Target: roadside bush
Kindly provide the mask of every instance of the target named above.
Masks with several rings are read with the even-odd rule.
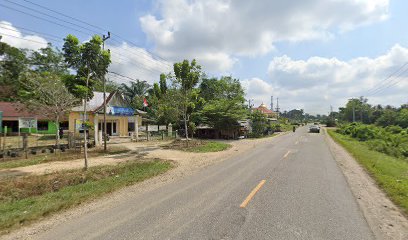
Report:
[[[385,128],[372,125],[367,125],[359,123],[353,123],[349,124],[342,125],[335,131],[341,134],[350,136],[351,137],[367,143],[368,147],[373,150],[395,157],[402,158],[408,158],[408,136],[407,131],[400,127],[394,125],[385,127]]]

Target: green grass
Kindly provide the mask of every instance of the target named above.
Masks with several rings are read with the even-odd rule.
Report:
[[[172,163],[168,161],[163,161],[155,160],[147,162],[128,162],[120,164],[116,166],[102,166],[90,168],[88,171],[78,170],[74,170],[57,173],[54,175],[32,176],[28,176],[21,179],[13,179],[14,183],[5,183],[1,189],[4,193],[0,199],[0,231],[3,233],[11,229],[53,213],[79,204],[85,201],[93,199],[123,187],[163,173],[173,167]],[[53,181],[47,185],[54,185],[57,179],[67,184],[51,191],[43,188],[45,182]],[[8,191],[14,194],[8,194],[4,191]],[[69,179],[65,181],[60,177]],[[14,188],[10,189],[12,185]]]
[[[210,152],[214,152],[223,151],[231,147],[231,145],[227,143],[212,141],[208,141],[201,145],[197,146],[190,147],[186,148],[186,151],[192,152],[203,153]]]
[[[32,156],[34,155],[29,155],[29,158],[27,159],[22,158],[3,161],[0,161],[0,169],[7,169],[35,165],[48,162],[59,161],[65,161],[78,159],[83,157],[83,153],[80,153],[72,151],[66,151],[68,152],[53,154],[55,153],[50,153],[38,155]],[[106,153],[101,149],[97,149],[89,151],[89,157],[94,157],[106,155],[112,155],[126,153],[131,150],[125,148],[119,147],[109,147]]]
[[[377,182],[377,183],[397,205],[401,207],[405,214],[408,214],[408,163],[402,159],[397,158],[372,150],[364,143],[347,136],[337,133],[333,130],[328,130],[329,135],[337,142],[340,144],[353,155],[356,159],[369,173]]]

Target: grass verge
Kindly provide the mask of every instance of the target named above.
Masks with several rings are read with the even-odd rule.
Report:
[[[153,161],[141,162],[131,161],[119,164],[115,166],[104,166],[92,167],[88,171],[78,170],[63,171],[41,176],[29,176],[4,180],[0,181],[0,233],[4,233],[11,229],[33,221],[47,215],[70,207],[95,198],[123,187],[163,173],[173,167],[172,163],[168,161],[152,160]]]
[[[344,147],[369,173],[376,181],[377,183],[397,205],[401,207],[405,214],[408,215],[408,163],[404,160],[389,156],[385,154],[372,150],[364,143],[347,136],[337,133],[333,130],[328,130],[328,134],[338,143]]]
[[[41,154],[33,156],[34,155],[30,155],[28,159],[21,158],[15,159],[9,159],[5,161],[0,161],[0,169],[7,169],[35,165],[48,162],[59,161],[65,161],[78,159],[83,157],[83,153],[68,150],[67,152],[64,152]],[[94,149],[88,152],[88,157],[94,157],[106,155],[110,155],[126,153],[130,151],[128,148],[118,147],[114,147],[109,147],[106,153],[101,149]]]
[[[217,141],[211,141],[196,139],[192,139],[188,140],[176,140],[165,146],[164,147],[164,148],[183,151],[192,152],[202,153],[211,152],[216,152],[225,150],[233,146],[230,145],[230,144]]]
[[[190,147],[186,149],[186,151],[193,152],[201,153],[210,152],[214,152],[223,151],[231,147],[231,145],[227,143],[212,141],[208,141],[201,145]]]

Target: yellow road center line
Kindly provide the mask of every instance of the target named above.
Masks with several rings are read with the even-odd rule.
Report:
[[[290,150],[287,150],[289,151],[285,154],[283,158],[285,158],[290,154]]]
[[[264,184],[265,184],[266,180],[262,180],[251,192],[247,197],[242,203],[240,206],[240,208],[245,208],[247,205],[259,190]]]

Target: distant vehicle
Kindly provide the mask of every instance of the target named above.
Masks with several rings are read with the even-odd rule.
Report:
[[[313,125],[309,127],[309,132],[314,133],[320,133],[320,127],[317,125]]]

